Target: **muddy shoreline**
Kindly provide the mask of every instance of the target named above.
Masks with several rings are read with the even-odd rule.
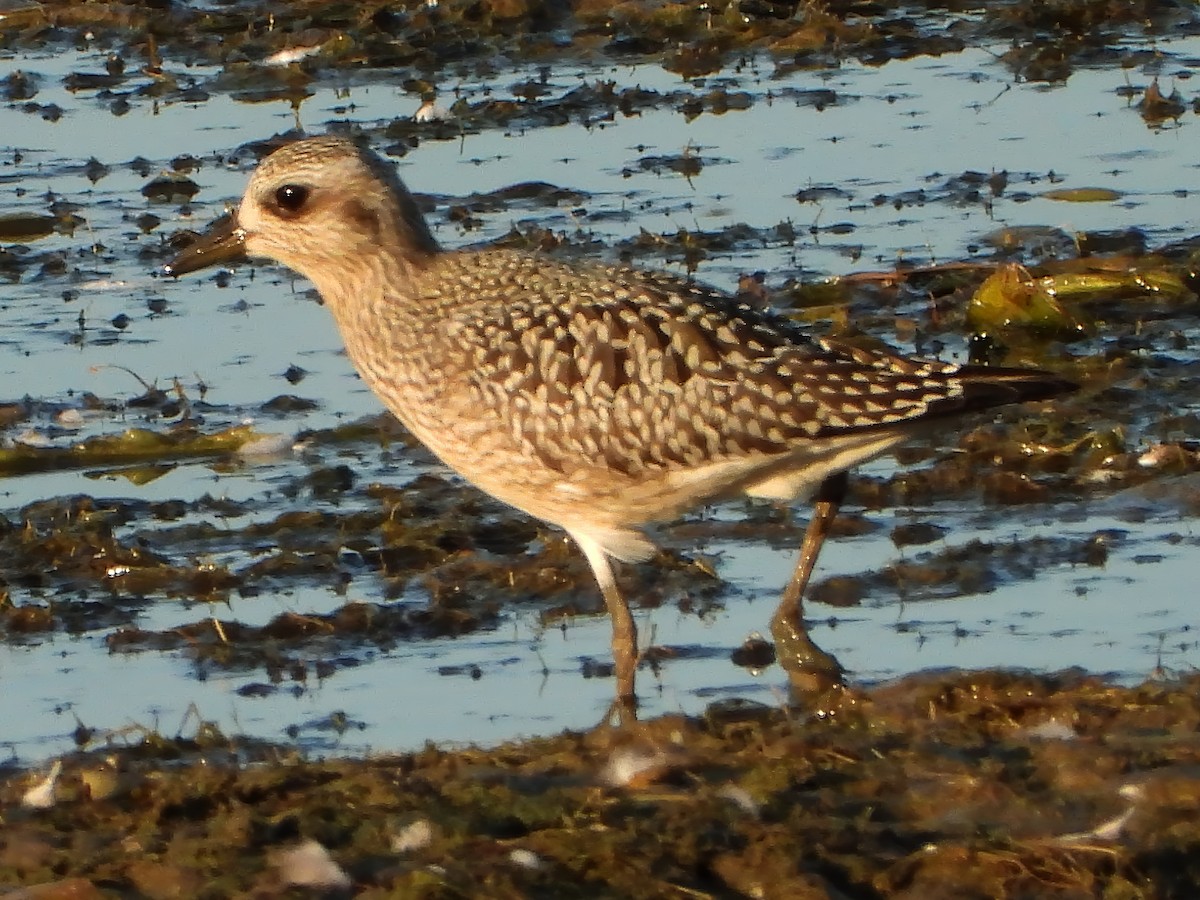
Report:
[[[121,730],[62,708],[56,726],[78,750],[0,761],[0,895],[37,898],[290,896],[549,897],[1191,897],[1198,883],[1197,681],[1190,671],[1191,624],[1147,630],[1144,678],[1098,672],[932,671],[826,693],[710,701],[695,715],[660,714],[525,740],[335,757],[340,736],[371,728],[354,713],[328,713],[250,738],[190,713],[177,733],[148,719]],[[1072,230],[1053,221],[991,229],[958,258],[865,256],[854,225],[875,209],[915,218],[928,208],[985,213],[1049,195],[1064,208],[1122,202],[1120,192],[1058,183],[1053,171],[993,171],[933,174],[919,189],[882,191],[823,183],[788,186],[803,217],[707,226],[688,219],[690,193],[659,202],[686,224],[599,239],[604,221],[636,219],[655,199],[598,197],[559,178],[420,198],[444,235],[711,276],[713,262],[732,289],[847,340],[1055,369],[1084,387],[1066,402],[1007,412],[902,450],[899,469],[857,473],[835,538],[877,537],[896,554],[820,577],[811,595],[829,637],[866,610],[948,602],[1075,571],[1081,624],[1089,587],[1121,553],[1148,567],[1171,553],[1195,554],[1200,419],[1193,410],[1195,334],[1200,333],[1200,237],[1114,226]],[[73,389],[44,397],[24,384],[0,396],[0,471],[6,484],[51,485],[33,499],[4,504],[0,527],[0,637],[16,662],[0,670],[0,739],[40,688],[12,689],[23,652],[97,638],[112,662],[158,653],[196,683],[227,679],[237,697],[266,704],[311,696],[402,648],[503,633],[519,615],[537,624],[513,659],[446,663],[444,679],[504,679],[504,665],[536,669],[546,638],[596,617],[600,604],[584,560],[557,535],[451,480],[386,416],[308,421],[355,390],[321,373],[326,357],[301,356],[275,368],[264,399],[247,400],[202,376],[128,369],[125,393]],[[1148,143],[1196,128],[1195,59],[1162,48],[1200,33],[1196,5],[1165,2],[882,6],[870,3],[566,3],[496,0],[458,3],[6,3],[0,45],[20,66],[0,80],[7,112],[68,128],[74,98],[120,123],[131,110],[282,103],[295,111],[332,89],[346,96],[316,113],[319,128],[359,134],[398,161],[430,144],[643,116],[730,117],[760,104],[819,111],[859,101],[828,86],[770,83],[790,75],[1002,47],[996,63],[1014,83],[1059,87],[1081,70],[1135,72],[1122,96]],[[13,145],[0,251],[12,354],[38,352],[26,334],[123,359],[177,310],[183,291],[147,275],[222,207],[206,179],[247,166],[295,124],[277,115],[256,136],[209,155],[46,162],[59,182],[82,177],[100,193],[26,195],[44,148]],[[721,577],[726,561],[696,547],[795,547],[808,511],[752,504],[664,527],[661,555],[620,575],[644,614],[707,622],[747,599]],[[651,639],[642,670],[648,692],[663,691],[657,676],[701,657],[720,660],[729,681],[779,675],[768,647]],[[702,182],[730,150],[669,144],[631,149],[619,177]],[[304,291],[268,268],[221,275],[205,288],[239,325],[256,311],[240,292],[257,279],[303,312]],[[679,80],[661,90],[595,77],[566,92],[551,84],[553,69],[594,62],[659,67]],[[381,85],[440,113],[356,119],[355,100]],[[893,630],[973,638],[947,612],[914,623],[898,612]],[[554,669],[554,679],[605,686],[611,673],[603,656]],[[51,79],[38,66],[83,47],[95,64]],[[806,269],[795,248],[832,245],[840,270]],[[787,270],[728,272],[765,249],[787,260]],[[964,509],[1011,532],[974,539]],[[137,309],[96,301],[101,289],[136,298]],[[500,74],[505,90],[456,88]],[[177,488],[179,473],[204,473],[201,489]],[[1128,605],[1160,603],[1131,582]],[[403,718],[404,702],[384,699],[382,715]],[[270,501],[239,487],[261,478]],[[45,313],[22,290],[53,297]]]

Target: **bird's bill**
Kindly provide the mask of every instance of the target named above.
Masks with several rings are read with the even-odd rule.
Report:
[[[212,266],[245,260],[245,247],[246,232],[239,226],[236,211],[224,215],[215,220],[206,231],[162,267],[165,275],[177,277]]]

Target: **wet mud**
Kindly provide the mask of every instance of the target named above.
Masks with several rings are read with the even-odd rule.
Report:
[[[410,754],[317,762],[274,748],[230,738],[199,721],[177,736],[138,733],[110,736],[111,746],[66,758],[60,771],[9,772],[0,785],[5,824],[0,844],[0,884],[40,884],[36,897],[228,897],[325,896],[500,897],[1186,897],[1197,883],[1197,729],[1200,725],[1195,678],[1125,689],[1074,671],[1047,677],[980,671],[923,675],[866,693],[848,692],[823,709],[790,710],[755,704],[716,704],[702,717],[667,716],[622,729],[602,724],[593,730],[483,749],[426,748]]]
[[[428,897],[1190,897],[1197,883],[1196,681],[1188,672],[1148,666],[1144,685],[1117,684],[1093,673],[939,672],[765,703],[719,701],[698,716],[666,716],[489,747],[321,760],[298,745],[225,734],[200,714],[178,735],[141,725],[119,733],[81,720],[56,776],[49,761],[18,758],[0,768],[0,890],[33,885],[37,897],[411,896]],[[130,371],[127,393],[0,396],[0,473],[8,480],[63,472],[126,489],[55,494],[3,507],[0,522],[0,638],[11,648],[98,634],[109,654],[172,653],[196,680],[236,673],[241,697],[301,696],[401,645],[499,630],[519,610],[550,631],[602,609],[587,563],[558,534],[462,487],[383,415],[310,430],[305,416],[333,401],[312,393],[299,362],[282,371],[275,396],[247,406],[210,394],[206,381]],[[569,185],[531,181],[451,198],[418,196],[436,222],[464,239],[699,273],[711,259],[823,240],[838,247],[848,267],[837,273],[742,273],[737,291],[848,341],[1052,369],[1082,385],[1076,396],[971,422],[959,432],[917,440],[898,454],[900,469],[856,473],[835,537],[888,529],[895,560],[817,579],[808,598],[831,619],[869,605],[950,600],[1036,580],[1051,567],[1102,571],[1111,554],[1136,540],[1110,523],[1026,539],[974,539],[934,520],[884,526],[872,513],[897,507],[973,506],[1021,522],[1024,509],[1098,508],[1131,527],[1166,510],[1183,520],[1165,543],[1195,551],[1189,520],[1200,512],[1200,420],[1192,408],[1200,314],[1200,239],[1118,227],[1071,231],[1051,223],[996,228],[958,260],[864,258],[853,220],[861,209],[975,209],[1042,196],[1065,205],[1121,202],[1110,190],[1057,186],[1052,173],[984,170],[943,174],[921,187],[873,194],[825,183],[797,191],[800,210],[839,201],[848,217],[645,231],[607,243],[567,221],[629,214]],[[288,100],[298,109],[318,90],[387,73],[433,112],[360,123],[340,108],[327,127],[365,135],[392,157],[489,129],[530,130],[673,110],[688,118],[725,115],[770,101],[823,110],[857,100],[832,89],[645,88],[597,78],[563,95],[535,72],[590,61],[657,64],[687,80],[755,68],[778,73],[951,54],[1000,41],[1013,80],[1059,85],[1082,67],[1150,66],[1153,37],[1200,34],[1200,13],[1189,3],[992,3],[981,9],[753,0],[714,4],[547,2],[213,4],[30,3],[5,4],[0,47],[30,63],[0,81],[3,102],[31,118],[59,122],[62,90],[122,116],[140,106]],[[62,296],[62,308],[37,322],[64,343],[117,348],[137,337],[137,320],[80,303],[81,284],[130,262],[149,272],[174,252],[221,207],[200,188],[205,168],[250,164],[293,131],[277,121],[277,133],[209,157],[80,161],[55,173],[131,181],[132,202],[106,244],[87,235],[87,207],[58,197],[0,216],[0,277]],[[808,512],[751,504],[663,527],[659,557],[619,574],[635,606],[706,620],[739,598],[701,547],[724,541],[795,547]],[[1129,110],[1153,137],[1196,126],[1195,60],[1171,60],[1174,75],[1128,91]],[[281,453],[301,463],[266,475],[275,506],[214,492],[185,498],[141,492],[185,468],[238,478]],[[776,663],[771,643],[757,637],[738,647],[686,647],[650,640],[641,665],[651,675],[705,652],[756,673]],[[636,148],[622,175],[701,180],[729,150]],[[84,45],[112,48],[102,65],[48,83],[37,58]],[[513,59],[533,72],[502,97],[447,91],[455,76],[485,77]],[[243,621],[244,602],[313,588],[346,600],[334,609],[275,609]],[[365,728],[344,713],[295,723],[296,734]],[[157,283],[143,297],[147,317],[170,315],[176,296]],[[584,663],[576,677],[608,679],[607,659]],[[513,223],[499,236],[484,227],[500,215]],[[162,603],[177,611],[172,622],[148,614]]]

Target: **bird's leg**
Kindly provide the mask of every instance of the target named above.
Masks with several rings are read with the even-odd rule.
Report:
[[[819,487],[815,498],[814,509],[801,545],[799,559],[771,623],[771,630],[775,639],[778,658],[796,686],[806,691],[821,690],[841,683],[843,670],[835,658],[815,645],[809,637],[803,621],[803,597],[821,549],[847,491],[847,475],[841,472],[826,478]]]
[[[637,630],[630,608],[617,587],[611,563],[603,549],[590,538],[573,535],[589,562],[601,591],[612,622],[613,633],[612,648],[614,663],[614,672],[617,684],[617,704],[632,710],[635,706],[635,676],[638,660]]]
[[[815,496],[814,509],[803,540],[797,565],[785,590],[775,617],[789,617],[798,626],[802,625],[803,596],[822,547],[847,490],[847,476],[843,471],[826,478],[819,487]]]

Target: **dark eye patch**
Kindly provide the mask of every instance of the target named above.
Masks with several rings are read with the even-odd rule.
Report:
[[[276,189],[274,197],[276,204],[280,211],[286,214],[297,214],[301,212],[309,200],[311,192],[308,187],[296,184],[286,184]]]
[[[372,240],[379,240],[381,229],[379,217],[377,213],[359,200],[353,199],[348,201],[341,207],[344,218],[355,225],[357,229]]]

